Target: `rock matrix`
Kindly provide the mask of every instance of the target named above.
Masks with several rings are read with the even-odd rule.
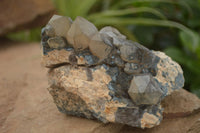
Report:
[[[150,50],[138,43],[129,40],[116,29],[110,26],[106,26],[99,31],[92,23],[81,17],[77,17],[73,22],[69,17],[54,15],[42,30],[42,38],[41,42],[42,46],[42,65],[49,68],[48,75],[49,86],[48,90],[52,96],[59,111],[66,114],[92,119],[96,119],[105,123],[109,122],[125,124],[135,127],[146,128],[150,128],[157,125],[161,122],[163,109],[160,104],[163,99],[174,91],[182,88],[184,84],[183,72],[180,66],[169,57],[162,52]]]

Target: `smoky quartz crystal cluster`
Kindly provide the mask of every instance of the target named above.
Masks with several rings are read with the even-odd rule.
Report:
[[[42,65],[49,68],[48,75],[48,79],[49,85],[48,90],[52,96],[59,111],[68,115],[72,115],[92,119],[96,119],[105,123],[109,122],[125,124],[135,127],[146,128],[150,128],[156,126],[161,122],[163,109],[160,104],[160,103],[166,96],[171,94],[174,90],[181,89],[184,84],[183,72],[180,66],[169,57],[162,52],[150,50],[138,43],[127,39],[125,35],[121,34],[118,30],[110,26],[103,27],[100,31],[93,24],[82,17],[77,17],[73,22],[69,17],[54,15],[43,29],[41,33],[42,37],[41,41],[42,47]]]

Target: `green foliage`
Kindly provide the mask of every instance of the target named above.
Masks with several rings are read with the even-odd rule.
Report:
[[[74,18],[75,20],[76,16],[81,16],[85,17],[87,16],[89,11],[92,7],[98,0],[52,0],[57,8],[58,13],[66,16],[70,16],[73,20]]]
[[[152,49],[165,51],[166,53],[179,63],[180,63],[184,71],[184,75],[186,80],[185,88],[195,93],[200,97],[200,38],[199,34],[200,30],[200,0],[52,0],[59,14],[69,16],[74,19],[78,16],[82,16],[93,22],[98,28],[100,28],[107,25],[111,25],[117,28],[130,39],[141,43]]]
[[[37,28],[33,29],[24,31],[20,31],[15,33],[10,33],[6,36],[9,38],[13,40],[20,41],[30,42],[31,41],[39,41],[40,39],[40,33],[41,29],[40,28]]]

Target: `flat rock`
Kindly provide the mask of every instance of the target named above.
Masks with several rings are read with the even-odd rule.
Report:
[[[184,117],[190,115],[199,111],[200,109],[200,99],[195,95],[183,89],[178,90],[180,91],[175,91],[170,95],[165,98],[161,103],[161,104],[164,109],[164,114],[163,114],[165,118],[171,118]]]
[[[44,26],[48,21],[55,11],[53,4],[48,0],[44,0],[40,1],[36,0],[28,0],[30,1],[24,0],[19,0],[15,1],[11,0],[1,0],[0,9],[1,14],[0,17],[0,35],[5,35],[5,34],[10,32],[17,31],[25,29],[29,29],[31,28]]]
[[[200,119],[198,119],[187,132],[188,133],[196,133],[200,132],[200,127],[199,129],[200,125]]]

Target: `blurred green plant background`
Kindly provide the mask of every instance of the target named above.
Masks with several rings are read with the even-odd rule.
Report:
[[[118,29],[130,39],[136,41],[149,48],[154,50],[158,50],[163,51],[168,55],[178,62],[182,67],[184,71],[185,80],[186,80],[184,88],[196,94],[200,97],[200,28],[200,0],[52,0],[56,8],[58,14],[62,15],[69,16],[74,19],[78,16],[82,16],[95,24],[99,29],[104,26],[108,25],[112,25]],[[8,37],[15,40],[26,41],[40,41],[40,29],[31,29],[33,30],[16,33],[9,34]]]

